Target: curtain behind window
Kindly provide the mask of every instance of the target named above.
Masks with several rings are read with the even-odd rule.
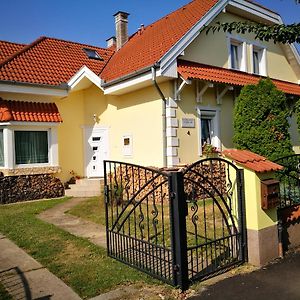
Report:
[[[47,131],[15,131],[15,144],[16,164],[23,164],[44,163],[49,163],[48,156],[48,135]]]
[[[0,130],[0,166],[4,166],[4,150],[3,135],[3,130]]]

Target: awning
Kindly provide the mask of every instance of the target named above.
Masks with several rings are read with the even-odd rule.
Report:
[[[257,84],[261,78],[266,78],[266,77],[255,75],[249,74],[244,72],[231,70],[223,68],[212,66],[191,62],[180,60],[178,60],[178,72],[185,80],[190,79],[197,79],[214,82],[227,84],[232,85],[242,86],[250,84]],[[285,93],[293,95],[300,95],[300,85],[295,83],[273,79],[271,79],[278,89],[281,90]]]
[[[0,98],[0,122],[18,121],[25,122],[62,122],[62,119],[55,103],[28,102],[22,101],[2,100],[4,99]]]

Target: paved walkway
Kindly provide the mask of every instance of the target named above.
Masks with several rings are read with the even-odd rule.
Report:
[[[88,239],[91,242],[99,246],[106,248],[106,240],[105,227],[83,219],[65,213],[73,207],[84,201],[85,201],[89,198],[73,198],[65,202],[43,212],[39,216],[40,219],[49,223],[53,224],[74,235]]]
[[[49,299],[54,300],[80,300],[81,298],[69,287],[53,274],[12,242],[0,233],[0,281],[5,287],[14,299],[25,300],[41,299],[45,300]]]

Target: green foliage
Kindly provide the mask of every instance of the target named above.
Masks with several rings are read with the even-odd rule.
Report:
[[[300,134],[300,98],[299,98],[295,105],[294,110],[296,114],[297,122],[298,131]]]
[[[255,33],[255,38],[263,41],[267,41],[272,40],[276,43],[278,42],[283,44],[288,43],[290,44],[295,42],[300,43],[300,23],[295,23],[288,25],[283,24],[267,25],[258,23],[248,22],[233,22],[229,23],[225,22],[225,23],[216,22],[215,24],[206,28],[206,33],[207,35],[210,31],[214,32],[222,30],[229,33],[235,32],[239,34],[250,33]]]
[[[246,149],[262,155],[272,160],[279,158],[283,156],[293,154],[292,146],[288,130],[289,126],[288,119],[289,111],[287,107],[285,94],[277,89],[270,79],[263,79],[256,85],[248,85],[243,88],[236,102],[234,110],[234,135],[233,139],[235,146],[239,149]]]

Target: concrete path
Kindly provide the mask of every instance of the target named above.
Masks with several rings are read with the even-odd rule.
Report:
[[[81,237],[88,239],[91,242],[99,246],[106,248],[106,240],[105,227],[83,219],[65,213],[73,207],[84,201],[85,201],[89,198],[73,198],[63,203],[58,205],[41,213],[38,217],[42,220],[55,225],[72,234]]]
[[[81,298],[69,287],[39,263],[8,239],[0,233],[0,281],[14,299],[23,300],[31,300],[35,299],[52,300],[80,300]]]

